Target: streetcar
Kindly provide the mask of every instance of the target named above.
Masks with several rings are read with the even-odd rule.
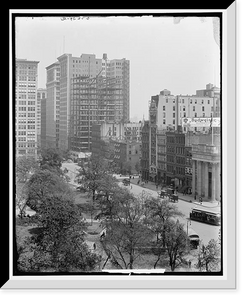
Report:
[[[221,217],[220,208],[218,207],[212,207],[198,206],[193,208],[190,214],[190,219],[193,220],[197,221],[214,225],[220,225],[221,221]]]

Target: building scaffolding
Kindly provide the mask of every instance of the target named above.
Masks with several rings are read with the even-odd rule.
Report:
[[[123,117],[123,105],[122,80],[115,77],[105,77],[100,75],[100,72],[97,76],[92,78],[88,76],[79,76],[71,79],[70,112],[70,125],[69,148],[73,151],[79,152],[87,150],[91,151],[92,124],[100,124],[103,122],[109,122],[114,124],[122,121]]]

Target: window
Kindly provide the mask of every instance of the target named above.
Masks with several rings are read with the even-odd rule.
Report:
[[[173,106],[173,111],[175,111],[175,106]]]
[[[197,104],[197,99],[195,99],[195,104]]]
[[[195,113],[195,117],[197,117],[197,113]]]
[[[163,111],[167,110],[165,108],[167,107],[163,106]]]
[[[163,113],[163,118],[167,117],[166,116],[166,113],[164,111]]]
[[[210,104],[210,99],[208,99],[208,104]]]
[[[173,118],[175,118],[175,113],[173,113]]]
[[[202,107],[202,111],[205,111],[205,107],[203,105]]]
[[[195,106],[193,106],[193,111],[195,111]]]
[[[201,103],[202,104],[204,104],[204,100],[202,98]]]

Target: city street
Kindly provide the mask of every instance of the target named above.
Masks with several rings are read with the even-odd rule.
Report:
[[[202,243],[207,244],[211,238],[217,240],[219,232],[220,226],[211,225],[195,221],[189,220],[189,215],[192,209],[196,204],[192,202],[186,201],[180,199],[177,203],[173,204],[178,207],[178,208],[184,215],[184,217],[179,217],[179,221],[184,224],[186,229],[188,223],[188,228],[193,229],[199,236]],[[157,197],[157,191],[148,188],[144,188],[136,184],[133,184],[137,179],[132,180],[132,185],[131,183],[132,189],[129,185],[127,188],[136,196],[137,196],[143,192],[149,193],[152,197]],[[78,185],[74,182],[77,171],[80,167],[74,163],[63,163],[62,169],[67,168],[69,172],[67,173],[71,180],[70,183],[74,185]],[[212,204],[208,202],[204,202],[203,205],[212,207]],[[119,179],[123,179],[125,177],[114,176]],[[119,182],[120,186],[124,186],[121,181]]]
[[[191,211],[191,210],[195,205],[195,203],[191,203],[180,199],[177,203],[173,204],[178,207],[178,208],[184,215],[184,217],[179,217],[179,221],[184,224],[186,229],[187,225],[187,221],[188,223],[188,228],[190,228],[194,230],[199,236],[202,243],[207,244],[211,238],[217,240],[218,238],[219,230],[220,226],[217,226],[203,223],[195,221],[189,220],[189,215]],[[152,196],[157,197],[157,191],[152,190],[147,188],[144,188],[140,186],[135,184],[131,184],[132,188],[128,187],[133,194],[137,196],[138,195],[144,191],[151,194]],[[210,203],[203,203],[203,205],[210,205]],[[122,182],[121,185],[122,187]]]
[[[61,169],[64,170],[66,168],[68,171],[67,175],[70,177],[70,184],[74,185],[78,185],[77,184],[75,181],[77,172],[78,174],[78,169],[80,169],[80,167],[76,164],[72,162],[73,163],[64,162],[63,164],[62,162],[62,165]]]

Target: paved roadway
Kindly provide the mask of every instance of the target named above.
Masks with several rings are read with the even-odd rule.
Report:
[[[210,239],[218,240],[219,229],[220,227],[218,226],[207,224],[191,220],[189,220],[189,214],[191,210],[195,205],[195,203],[191,203],[183,200],[179,200],[178,202],[173,204],[184,214],[184,217],[179,217],[180,222],[185,224],[186,229],[188,222],[188,227],[196,231],[202,241],[202,243],[207,244]],[[68,174],[71,179],[70,184],[78,185],[74,181],[77,170],[80,167],[76,164],[72,163],[63,163],[62,168],[63,170],[65,167],[69,170]],[[131,184],[132,188],[128,187],[132,193],[136,196],[144,191],[151,194],[152,196],[157,197],[157,191],[156,191],[133,184]],[[120,182],[120,186],[124,185]],[[121,177],[122,180],[125,177]],[[209,203],[206,205],[210,205]]]
[[[191,220],[190,222],[189,218],[189,214],[191,210],[195,205],[196,204],[188,202],[186,201],[180,200],[176,203],[172,203],[184,214],[184,217],[179,217],[180,222],[185,224],[185,229],[187,226],[187,221],[188,223],[188,227],[196,231],[200,238],[203,244],[207,244],[211,238],[216,240],[218,239],[219,229],[220,227],[218,226],[207,224]],[[144,191],[151,194],[152,196],[157,197],[157,191],[152,190],[150,189],[144,188],[138,185],[132,184],[132,188],[128,187],[133,194],[137,196],[138,195]]]

